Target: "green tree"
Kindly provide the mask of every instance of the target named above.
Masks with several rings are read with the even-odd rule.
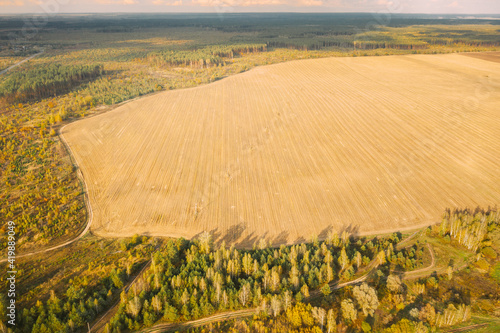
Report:
[[[328,297],[331,293],[331,289],[328,283],[327,283],[320,289],[322,290],[320,290],[324,297]]]
[[[362,324],[362,328],[363,332],[365,332],[366,333],[371,332],[371,326],[369,325],[370,324],[364,321]]]
[[[171,322],[175,322],[178,318],[178,313],[176,308],[167,303],[166,303],[164,311],[164,315],[163,317],[166,321]]]

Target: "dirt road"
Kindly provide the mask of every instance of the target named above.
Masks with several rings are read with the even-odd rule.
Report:
[[[83,185],[84,198],[87,209],[88,216],[86,224],[84,230],[80,233],[74,238],[63,243],[47,248],[40,250],[17,255],[16,258],[21,258],[43,253],[51,251],[62,248],[76,242],[84,236],[90,229],[92,223],[93,217],[93,211],[87,196],[87,184],[80,170],[78,168],[77,174],[79,178]],[[73,158],[68,147],[64,136],[60,135],[61,141],[66,148],[71,159],[76,167],[76,163]],[[7,258],[0,259],[0,263],[6,262]],[[61,130],[66,126],[63,126],[60,131],[61,134]]]
[[[44,53],[44,50],[42,50],[42,51],[38,53],[28,57],[21,61],[1,71],[0,70],[0,75],[4,74],[11,70],[32,59]]]

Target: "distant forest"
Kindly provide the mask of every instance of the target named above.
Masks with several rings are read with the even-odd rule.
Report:
[[[415,25],[463,25],[486,24],[500,25],[499,19],[500,15],[480,15],[468,16],[445,14],[405,14],[383,13],[379,14],[369,13],[189,13],[156,13],[128,14],[122,14],[58,15],[50,19],[45,26],[48,29],[82,29],[93,28],[98,29],[102,32],[120,32],[146,28],[177,27],[208,27],[228,31],[254,31],[259,30],[263,31],[274,28],[286,26],[293,27],[311,25],[321,29],[336,27],[365,27],[367,23],[377,23],[392,27],[405,27]],[[23,17],[15,16],[3,16],[0,22],[0,29],[8,28],[13,29],[21,28],[25,25]]]
[[[500,42],[497,34],[481,35],[471,29],[464,34],[462,29],[453,33],[459,38],[450,38],[449,31],[441,31],[436,25],[456,26],[471,25],[500,25],[500,17],[493,15],[477,15],[473,17],[465,17],[454,15],[394,14],[384,13],[379,14],[365,13],[258,13],[158,14],[147,14],[93,14],[77,16],[61,15],[53,17],[44,25],[37,27],[37,31],[42,33],[57,30],[92,30],[99,33],[136,33],[143,32],[147,29],[176,28],[190,28],[210,30],[231,33],[253,33],[252,37],[238,38],[232,43],[265,43],[269,47],[281,47],[316,50],[334,46],[339,47],[366,49],[382,48],[419,49],[426,48],[425,44],[436,45],[447,45],[453,43],[478,46],[499,46]],[[433,26],[432,32],[437,33],[409,36],[419,39],[420,43],[412,43],[411,40],[401,41],[391,35],[384,38],[373,38],[373,32],[384,28],[403,28],[412,26]],[[14,41],[16,35],[25,25],[24,18],[7,16],[0,19],[0,45],[5,46]],[[39,39],[41,34],[36,34],[33,39]]]

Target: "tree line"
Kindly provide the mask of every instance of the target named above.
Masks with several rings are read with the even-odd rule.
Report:
[[[204,47],[199,49],[189,50],[180,50],[178,51],[170,50],[159,52],[151,53],[146,57],[147,61],[157,66],[188,66],[192,68],[206,68],[225,65],[225,58],[232,58],[239,55],[261,52],[265,52],[268,47],[264,44],[239,44],[235,45],[217,45]]]
[[[68,91],[75,86],[86,80],[90,80],[100,76],[103,72],[103,65],[69,65],[51,64],[47,66],[38,66],[25,71],[17,71],[12,74],[1,84],[0,89],[3,97],[10,103],[19,101],[23,101],[37,100],[57,95]]]
[[[499,211],[491,210],[484,211],[480,210],[473,211],[469,209],[465,209],[463,210],[457,210],[453,211],[447,210],[444,214],[440,229],[440,235],[443,236],[449,235],[451,239],[455,240],[460,244],[475,252],[481,245],[487,234],[490,229],[495,227],[500,217]]]

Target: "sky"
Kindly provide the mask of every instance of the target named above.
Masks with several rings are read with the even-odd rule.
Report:
[[[21,13],[42,13],[55,14],[59,13],[134,12],[163,12],[167,13],[182,12],[303,12],[369,12],[402,13],[455,14],[500,14],[500,0],[83,0],[0,0],[0,14]]]

